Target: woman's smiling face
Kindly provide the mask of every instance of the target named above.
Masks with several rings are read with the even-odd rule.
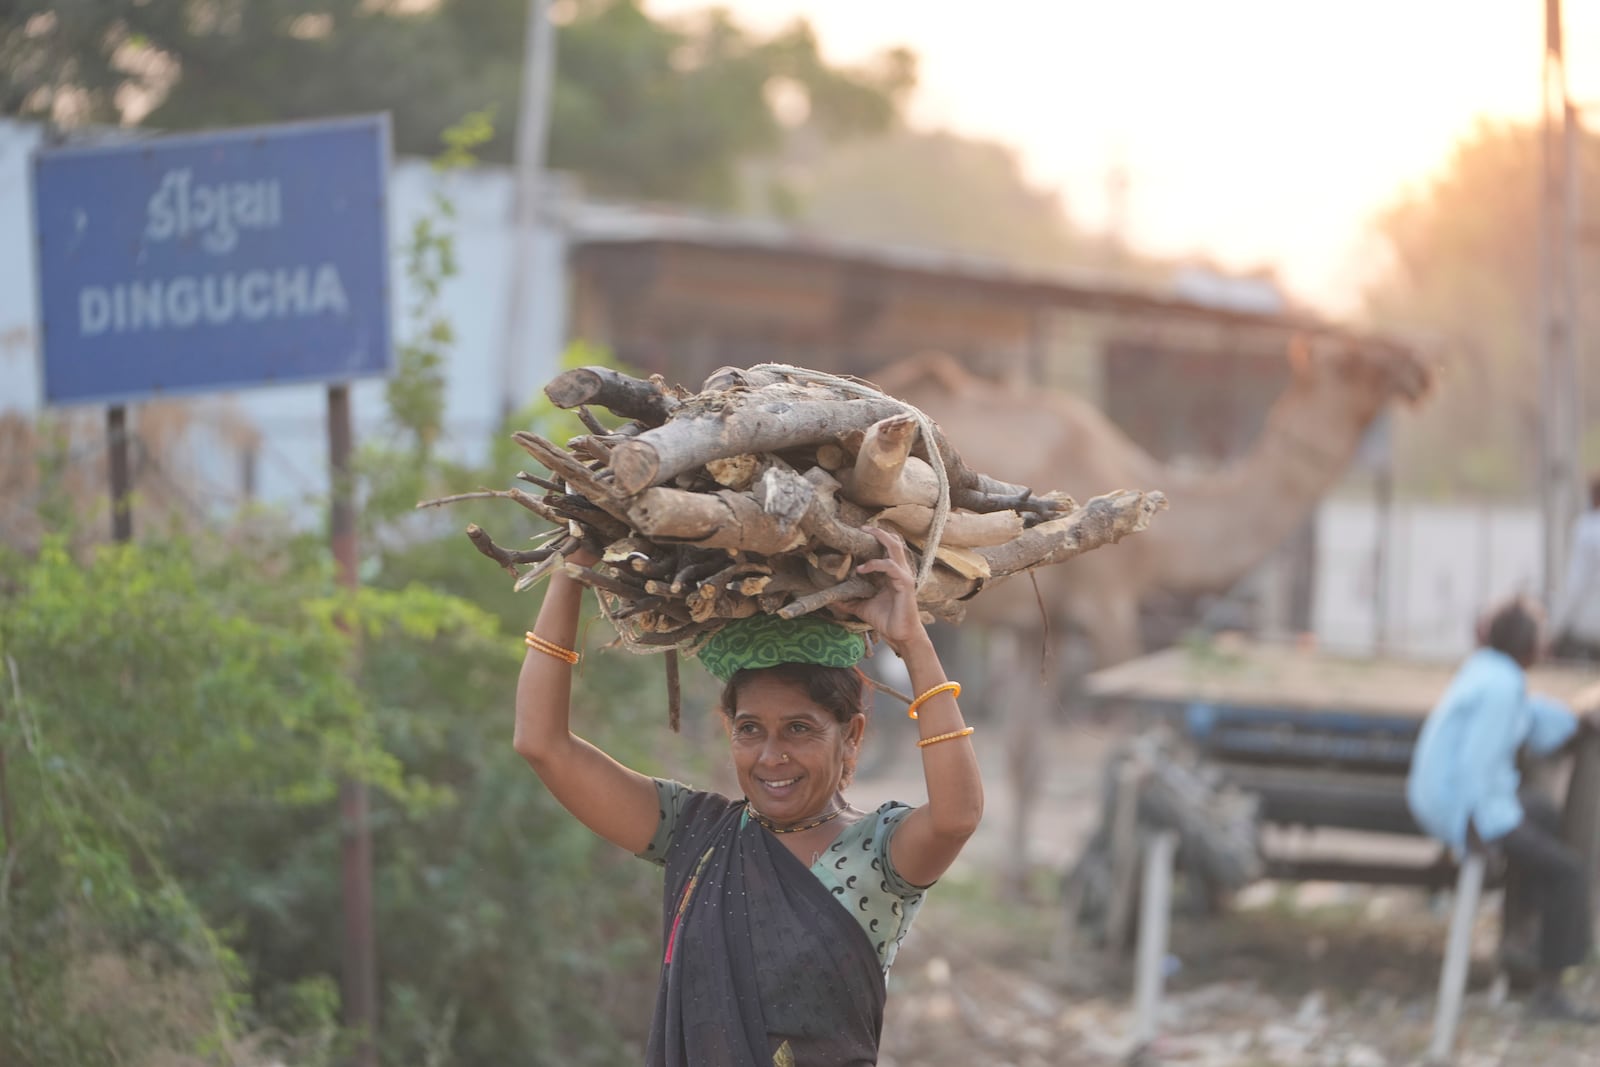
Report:
[[[865,715],[857,714],[842,724],[831,711],[813,701],[802,681],[757,671],[739,685],[729,725],[731,750],[740,787],[757,811],[779,825],[797,824],[828,811],[843,785],[848,757],[854,756],[865,726]]]

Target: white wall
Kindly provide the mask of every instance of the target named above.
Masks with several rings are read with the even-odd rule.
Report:
[[[1454,660],[1471,648],[1473,621],[1482,610],[1502,598],[1519,593],[1538,596],[1542,585],[1540,518],[1536,507],[1472,506],[1396,502],[1390,517],[1388,557],[1385,567],[1388,651],[1403,657]],[[1314,628],[1318,641],[1327,647],[1363,651],[1373,650],[1379,620],[1375,566],[1380,517],[1372,502],[1344,498],[1325,501],[1318,515],[1318,566],[1315,591]]]

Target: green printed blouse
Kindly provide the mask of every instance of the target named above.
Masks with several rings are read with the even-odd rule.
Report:
[[[874,947],[886,975],[921,905],[927,888],[908,883],[894,869],[888,848],[897,825],[913,808],[900,802],[889,801],[861,820],[846,828],[809,868],[859,924]],[[663,866],[686,799],[695,792],[677,781],[655,779],[662,814],[655,836],[638,857]]]

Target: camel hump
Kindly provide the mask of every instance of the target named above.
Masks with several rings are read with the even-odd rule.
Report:
[[[872,376],[873,383],[890,396],[910,391],[913,387],[931,382],[948,393],[959,394],[973,386],[978,380],[952,356],[942,351],[930,350],[903,359],[887,366]]]

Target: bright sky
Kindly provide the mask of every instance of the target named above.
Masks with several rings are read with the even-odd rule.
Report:
[[[1376,256],[1369,221],[1381,206],[1443,165],[1454,142],[1470,131],[1476,116],[1535,118],[1540,105],[1543,0],[971,0],[717,0],[748,25],[769,30],[802,15],[811,21],[830,60],[847,63],[900,43],[920,56],[921,84],[911,112],[915,122],[1006,142],[1019,151],[1031,180],[1060,192],[1075,220],[1097,230],[1105,222],[1109,168],[1119,159],[1129,171],[1128,236],[1135,245],[1155,253],[1202,253],[1232,267],[1274,265],[1296,296],[1337,315],[1356,307],[1359,283]],[[1569,80],[1577,102],[1600,104],[1600,3],[1565,4]],[[647,0],[653,13],[669,14],[707,6],[707,0]]]

